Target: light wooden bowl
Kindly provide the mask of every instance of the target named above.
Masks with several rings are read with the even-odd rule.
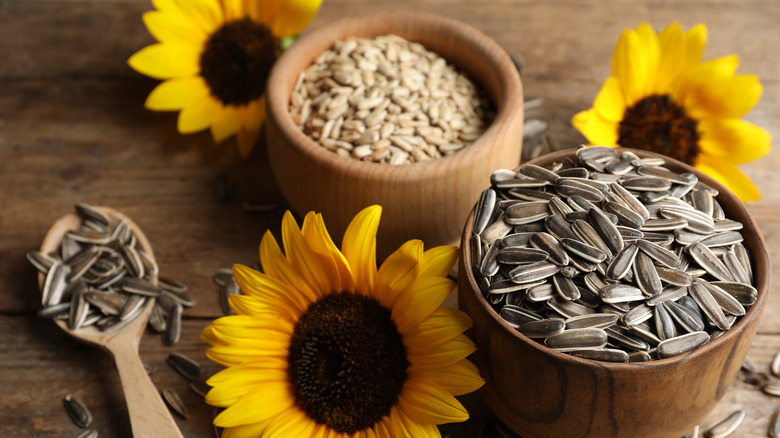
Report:
[[[770,273],[769,257],[760,230],[740,201],[721,184],[683,163],[668,159],[668,168],[678,172],[691,172],[720,192],[717,199],[728,217],[743,223],[744,244],[751,254],[758,299],[732,328],[720,337],[687,354],[651,362],[623,364],[592,361],[554,351],[518,333],[494,311],[480,293],[471,270],[470,234],[473,221],[473,213],[466,223],[461,244],[461,260],[459,268],[459,304],[473,319],[474,325],[469,334],[477,346],[474,361],[486,382],[482,391],[488,405],[499,419],[524,438],[547,437],[630,437],[634,438],[683,436],[704,419],[730,387],[748,352],[766,302]],[[530,162],[543,166],[575,156],[574,149],[546,155]],[[631,150],[641,157],[658,155],[644,151]]]
[[[380,260],[405,241],[414,238],[422,239],[427,247],[444,244],[456,244],[463,224],[473,204],[494,169],[508,163],[519,163],[522,144],[523,94],[519,75],[507,53],[496,43],[481,32],[460,22],[428,13],[396,11],[345,18],[309,32],[293,44],[277,61],[268,82],[266,132],[271,167],[282,192],[294,211],[301,215],[309,211],[321,212],[335,241],[339,242],[348,223],[357,212],[369,205],[378,204],[383,207],[382,223],[379,228],[377,252]],[[453,155],[432,161],[395,166],[360,161],[339,156],[314,142],[294,124],[288,109],[292,91],[300,72],[337,41],[353,36],[370,38],[388,34],[395,34],[422,44],[465,72],[487,92],[497,111],[494,122],[477,141]]]

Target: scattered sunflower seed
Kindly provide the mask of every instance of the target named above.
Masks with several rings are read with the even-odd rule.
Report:
[[[83,403],[69,394],[65,396],[63,403],[68,414],[76,425],[82,428],[87,428],[92,421],[92,415]]]

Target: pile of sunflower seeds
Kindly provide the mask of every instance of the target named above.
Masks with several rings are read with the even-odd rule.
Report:
[[[335,43],[332,49],[319,56],[312,65],[301,73],[292,93],[289,110],[294,121],[308,135],[324,147],[340,155],[360,160],[394,165],[431,160],[454,153],[476,140],[489,125],[494,115],[489,101],[473,82],[439,56],[418,43],[410,42],[396,35],[384,35],[373,39],[351,38]]]
[[[481,292],[505,321],[528,337],[542,340],[548,348],[595,360],[625,362],[666,358],[690,351],[727,331],[757,298],[748,251],[742,244],[741,223],[727,218],[716,198],[718,192],[690,173],[677,174],[665,168],[663,158],[640,158],[627,151],[598,146],[577,149],[577,161],[566,159],[547,168],[526,164],[517,171],[498,170],[491,176],[491,187],[483,192],[475,208],[471,247],[474,273]]]
[[[40,317],[67,320],[68,329],[73,330],[93,325],[102,330],[117,330],[141,314],[148,298],[157,298],[148,322],[151,327],[162,334],[164,344],[172,345],[178,342],[181,331],[181,319],[183,308],[195,305],[195,300],[186,293],[187,287],[177,282],[160,278],[158,282],[153,281],[160,271],[153,259],[137,245],[137,240],[126,220],[119,221],[100,210],[85,204],[76,204],[75,209],[82,219],[79,229],[67,232],[63,239],[58,252],[49,254],[33,251],[27,252],[27,259],[46,277],[42,289],[42,308],[37,312]]]

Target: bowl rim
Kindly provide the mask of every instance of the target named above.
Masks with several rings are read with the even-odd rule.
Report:
[[[266,112],[294,148],[308,158],[344,173],[367,179],[379,178],[384,179],[409,178],[410,174],[422,175],[438,167],[463,167],[473,160],[478,160],[490,153],[496,138],[512,118],[522,114],[523,102],[523,90],[519,73],[507,52],[492,39],[476,28],[451,18],[427,12],[399,9],[348,16],[322,25],[304,33],[293,45],[282,54],[273,67],[266,88]],[[498,96],[493,96],[468,67],[457,66],[469,75],[485,91],[496,108],[495,116],[488,127],[477,140],[452,155],[424,162],[403,164],[397,166],[344,158],[320,145],[303,132],[293,121],[288,109],[291,92],[300,72],[307,67],[325,50],[329,49],[334,42],[345,39],[369,24],[374,24],[375,28],[361,34],[369,37],[393,33],[385,30],[401,22],[405,26],[396,30],[409,40],[407,33],[416,26],[429,26],[461,42],[463,49],[472,51],[490,62],[498,80]],[[311,50],[325,45],[322,51]],[[301,69],[295,68],[300,64],[305,66]],[[291,83],[292,87],[282,86]]]
[[[631,362],[627,363],[600,361],[579,357],[554,350],[520,333],[500,317],[480,292],[474,276],[473,269],[469,266],[471,259],[471,231],[473,227],[474,208],[472,208],[465,225],[461,240],[460,255],[464,267],[458,278],[464,276],[468,286],[468,292],[474,295],[482,311],[486,312],[493,321],[511,336],[544,354],[552,356],[556,360],[563,361],[573,365],[590,366],[597,365],[613,371],[628,371],[640,368],[647,369],[664,369],[670,366],[679,364],[705,354],[721,344],[738,340],[733,338],[741,336],[744,328],[750,323],[758,324],[768,296],[771,273],[771,265],[765,241],[758,226],[741,201],[729,190],[718,181],[687,164],[673,158],[649,151],[637,149],[619,147],[621,151],[633,152],[640,157],[659,157],[667,160],[667,164],[695,173],[700,180],[718,190],[719,194],[716,199],[728,199],[732,207],[728,209],[724,206],[728,218],[733,218],[734,213],[745,218],[742,232],[752,232],[756,240],[758,248],[748,248],[754,265],[759,257],[767,268],[761,272],[754,272],[754,286],[758,293],[757,300],[735,324],[720,336],[691,351],[671,357],[643,362]],[[559,161],[574,154],[578,148],[569,148],[543,155],[520,165]]]

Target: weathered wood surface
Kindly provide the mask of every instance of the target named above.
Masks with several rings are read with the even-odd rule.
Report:
[[[199,333],[220,312],[212,274],[234,263],[254,263],[261,234],[268,228],[278,235],[282,210],[262,214],[245,210],[244,203],[283,203],[266,161],[264,144],[246,161],[239,160],[231,142],[214,146],[208,134],[178,135],[175,114],[144,111],[143,100],[157,82],[139,75],[126,66],[127,57],[152,41],[139,17],[152,6],[148,0],[0,0],[0,306],[0,386],[0,434],[7,436],[57,437],[77,435],[79,431],[67,416],[60,401],[71,392],[91,407],[101,436],[130,437],[128,420],[116,370],[108,354],[75,341],[51,323],[34,317],[39,301],[34,270],[23,255],[38,246],[51,223],[78,202],[112,206],[131,217],[144,229],[155,250],[162,275],[185,282],[199,303],[186,311],[182,341],[174,347],[163,347],[159,337],[148,333],[141,343],[142,359],[158,367],[151,379],[160,387],[175,387],[184,397],[192,418],[176,420],[186,437],[211,437],[210,410],[164,362],[169,352],[180,351],[198,359],[211,374],[220,368],[206,359]],[[402,7],[432,11],[469,23],[492,37],[510,53],[524,56],[523,86],[527,97],[544,97],[544,105],[527,116],[549,122],[551,140],[557,147],[574,146],[583,140],[568,123],[573,113],[588,107],[609,71],[611,51],[622,29],[647,21],[659,27],[676,20],[687,26],[706,22],[710,33],[705,59],[735,53],[741,56],[740,72],[760,74],[765,95],[746,119],[767,128],[777,140],[780,136],[780,58],[775,47],[780,33],[780,3],[772,1],[627,1],[396,0],[390,1],[326,0],[313,26],[347,14]],[[763,190],[764,200],[747,205],[765,235],[772,260],[780,260],[780,152],[775,151],[744,168]],[[738,381],[708,419],[711,423],[739,407],[748,409],[746,420],[733,436],[765,437],[768,420],[780,401]],[[765,370],[780,347],[780,299],[773,292],[749,356]],[[456,436],[472,436],[477,424],[447,428]],[[486,415],[477,398],[467,398],[476,420]]]

